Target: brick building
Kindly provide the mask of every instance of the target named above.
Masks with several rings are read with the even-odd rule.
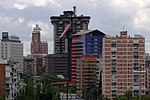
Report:
[[[96,88],[97,84],[96,85],[97,81],[97,66],[98,68],[97,64],[97,60],[96,56],[92,55],[83,55],[81,58],[77,59],[77,81],[76,79],[77,83],[76,85],[77,89],[77,92],[80,94],[82,94],[82,90]]]
[[[114,98],[119,95],[124,95],[125,92],[129,90],[133,92],[133,95],[140,95],[144,93],[145,89],[145,61],[144,57],[145,51],[145,38],[142,36],[137,34],[133,37],[127,34],[127,31],[122,31],[121,33],[120,31],[120,36],[106,36],[103,40],[103,51],[102,55],[103,61],[102,83],[102,93],[108,97],[110,98]]]
[[[41,29],[37,24],[36,27],[33,28],[32,35],[31,49],[31,53],[33,57],[34,63],[34,75],[40,75],[41,74],[41,70],[43,66],[42,63],[43,65],[43,60],[42,59],[44,56],[48,54],[48,43],[44,41],[41,41],[41,38],[40,33]]]

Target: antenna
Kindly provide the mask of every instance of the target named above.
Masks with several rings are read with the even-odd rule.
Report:
[[[122,29],[123,27],[123,31],[125,31],[125,26],[124,23]]]

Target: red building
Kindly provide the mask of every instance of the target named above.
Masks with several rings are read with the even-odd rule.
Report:
[[[41,29],[37,24],[36,27],[33,28],[32,35],[31,50],[31,54],[33,55],[33,59],[35,63],[34,64],[34,75],[40,75],[42,67],[43,62],[42,58],[44,58],[42,57],[48,54],[48,43],[44,41],[41,41],[41,38],[40,33]]]
[[[0,96],[3,96],[5,93],[5,68],[6,70],[5,66],[8,65],[2,62],[0,62]]]
[[[82,90],[94,88],[96,88],[97,78],[97,59],[95,55],[84,55],[82,56],[80,57],[82,58],[77,59],[77,74],[78,72],[77,76],[77,80],[75,81],[77,81],[76,88],[77,86],[77,91],[78,93],[82,93]]]
[[[76,62],[77,59],[81,58],[82,55],[90,54],[95,55],[98,59],[102,54],[102,42],[103,38],[105,35],[104,33],[98,30],[85,30],[83,31],[77,32],[77,33],[73,35],[72,40],[71,60],[72,62],[71,61],[72,67],[71,65],[72,69],[72,81],[76,81],[77,74],[76,67],[77,67]]]

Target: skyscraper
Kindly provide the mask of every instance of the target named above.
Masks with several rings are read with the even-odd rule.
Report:
[[[2,38],[0,44],[0,58],[3,59],[12,59],[19,62],[20,66],[20,70],[22,74],[23,72],[23,43],[21,43],[21,40],[20,42],[19,37],[15,36],[10,36],[9,38],[8,32],[2,32]]]
[[[76,33],[76,34],[73,35],[72,40],[72,60],[71,58],[72,62],[72,81],[76,81],[77,67],[76,60],[82,57],[82,55],[84,55],[88,54],[95,55],[98,59],[102,54],[102,42],[103,42],[102,40],[105,34],[102,32],[98,30],[84,30],[86,31],[81,31]]]
[[[61,34],[62,34],[66,27],[70,22],[71,18],[72,19],[73,29],[73,34],[80,31],[81,30],[86,30],[88,29],[89,19],[90,21],[90,16],[86,16],[80,15],[82,16],[77,16],[76,12],[76,8],[75,6],[73,11],[65,11],[64,10],[63,15],[57,16],[53,16],[49,19],[51,19],[51,23],[53,24],[54,40],[54,54],[58,54],[67,53],[67,41],[64,36],[61,38],[59,38]]]
[[[121,33],[120,31],[120,36],[106,36],[103,41],[103,51],[102,55],[103,61],[102,82],[102,93],[108,97],[111,98],[115,98],[116,96],[123,95],[127,91],[132,91],[134,96],[143,94],[145,89],[145,62],[144,58],[145,50],[145,38],[142,36],[137,34],[133,37],[127,34],[127,31],[122,31]]]
[[[48,54],[48,46],[47,42],[43,41],[41,41],[41,38],[40,33],[41,29],[37,24],[36,27],[33,28],[32,35],[31,50],[31,54],[33,55],[34,65],[34,75],[40,75],[41,74],[41,70],[43,66],[42,67],[43,61],[42,59],[43,57],[44,56]]]
[[[40,33],[41,29],[37,24],[36,27],[33,28],[32,35],[31,49],[31,54],[48,54],[48,45],[46,41],[41,41],[41,37]]]

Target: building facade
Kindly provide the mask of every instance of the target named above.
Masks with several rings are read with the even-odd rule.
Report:
[[[50,54],[44,57],[45,61],[45,65],[44,63],[46,73],[54,75],[63,75],[66,79],[68,76],[68,57],[67,56],[69,55],[65,54]]]
[[[33,68],[34,72],[34,75],[39,75],[43,72],[41,72],[43,65],[42,66],[43,62],[43,59],[42,58],[46,55],[48,54],[48,43],[44,41],[41,41],[41,38],[40,33],[41,29],[37,24],[36,27],[33,28],[32,35],[31,49],[31,53],[33,57],[34,63],[34,70]]]
[[[6,70],[5,71],[7,63],[4,61],[0,60],[0,96],[4,96],[5,94],[5,82],[6,84],[5,80],[6,72],[5,74]]]
[[[150,56],[147,52],[145,55],[145,60],[146,74],[146,88],[149,93],[150,91]]]
[[[53,26],[54,38],[53,36],[54,40],[54,54],[58,54],[67,53],[67,40],[64,36],[61,38],[59,38],[60,36],[63,32],[68,24],[70,24],[70,20],[72,19],[73,29],[73,34],[80,31],[81,30],[86,30],[88,29],[88,25],[90,20],[90,16],[86,16],[80,15],[82,16],[77,16],[76,12],[76,8],[75,6],[73,11],[65,11],[64,10],[63,15],[57,16],[53,16],[49,19],[51,19],[51,22]]]
[[[9,38],[8,32],[2,32],[2,38],[0,44],[0,58],[3,59],[12,59],[19,62],[20,66],[20,72],[23,73],[23,43],[21,43],[21,40],[20,42],[19,37],[15,36],[10,36]]]
[[[76,67],[77,67],[76,60],[82,57],[82,55],[89,54],[95,55],[98,59],[102,54],[102,40],[105,34],[102,32],[98,30],[85,30],[87,31],[83,31],[77,32],[77,33],[73,35],[72,42],[72,55],[71,53],[72,57],[72,81],[76,81],[77,70]]]
[[[48,54],[48,45],[46,41],[41,41],[41,37],[40,33],[41,29],[37,24],[36,27],[33,28],[32,35],[31,49],[31,54]]]
[[[80,94],[82,94],[82,91],[86,89],[88,90],[89,89],[94,89],[94,87],[97,91],[96,86],[97,88],[97,60],[96,56],[92,55],[82,55],[82,57],[78,59],[77,60],[77,82],[76,86],[77,88],[77,92]]]
[[[15,100],[17,96],[17,93],[18,95],[20,88],[21,90],[20,73],[20,64],[18,62],[11,60],[1,60],[0,63],[0,68],[2,68],[3,74],[1,74],[0,79],[1,79],[0,84],[1,84],[0,87],[0,93],[4,95],[5,95],[5,100]]]
[[[24,74],[30,75],[30,76],[34,75],[34,63],[33,56],[31,55],[26,55],[28,56],[24,57],[24,63],[23,61],[24,68],[23,66],[24,70]]]
[[[145,38],[142,36],[137,34],[133,37],[127,34],[127,31],[122,31],[121,33],[120,31],[120,36],[106,36],[103,40],[103,51],[102,55],[103,61],[102,83],[102,93],[105,95],[110,98],[114,98],[119,95],[125,95],[123,94],[127,91],[132,91],[133,93],[133,95],[140,95],[144,93],[145,87],[145,61],[144,57],[145,51]]]

